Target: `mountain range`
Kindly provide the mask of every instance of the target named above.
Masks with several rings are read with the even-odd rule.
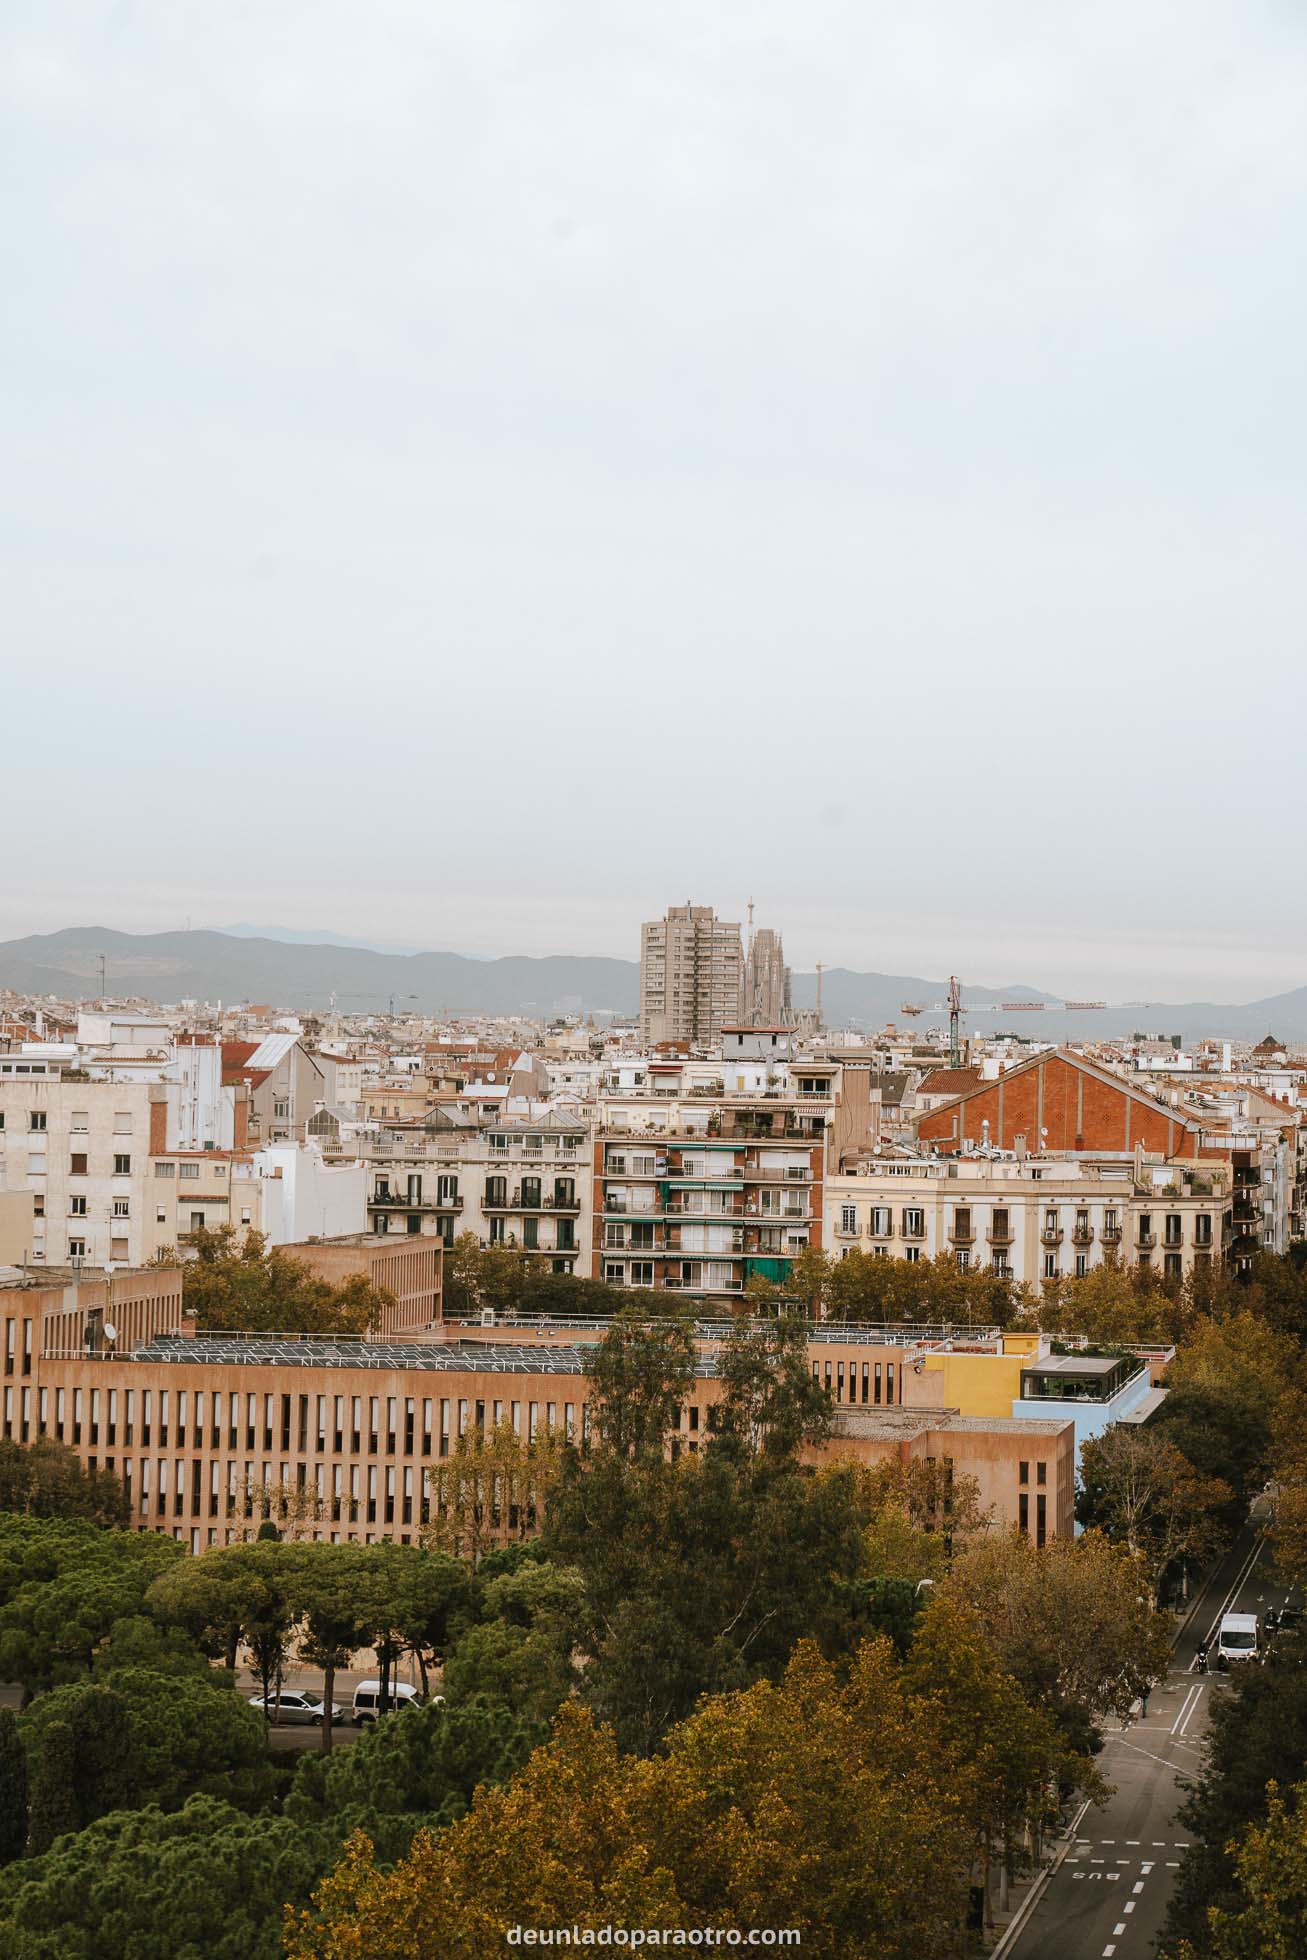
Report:
[[[299,1013],[328,1008],[333,993],[342,1013],[379,1012],[394,1000],[396,1011],[541,1017],[569,1011],[630,1016],[639,1004],[639,962],[611,958],[574,956],[474,958],[450,952],[390,953],[359,944],[262,937],[204,929],[133,935],[103,927],[77,927],[0,943],[0,988],[66,999],[98,999],[102,954],[110,998],[139,997],[165,1004],[191,998],[228,1003],[261,1002]],[[981,1033],[1007,1029],[1033,1036],[1105,1038],[1136,1032],[1256,1039],[1271,1031],[1283,1041],[1307,1041],[1306,987],[1246,1003],[1129,1004],[1095,1012],[1027,1012],[977,1015],[974,1024]],[[917,1026],[937,1024],[947,1016],[932,1011],[947,995],[946,980],[831,968],[823,973],[823,1014],[826,1025],[875,1027],[900,1018],[904,1002],[925,1006]],[[977,1008],[1019,999],[1053,1001],[1056,997],[1025,985],[1000,988],[965,987],[963,1005]],[[792,984],[796,1007],[812,1007],[816,999],[816,975],[797,973]]]

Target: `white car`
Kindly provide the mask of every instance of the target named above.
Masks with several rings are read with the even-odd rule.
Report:
[[[283,1689],[279,1697],[274,1690],[265,1701],[261,1693],[250,1697],[250,1704],[264,1714],[270,1722],[285,1725],[321,1724],[326,1709],[321,1697],[309,1691]],[[344,1711],[333,1702],[332,1707],[332,1723],[342,1720]]]
[[[381,1682],[377,1679],[365,1679],[358,1684],[353,1698],[352,1718],[356,1726],[362,1726],[379,1718],[381,1701]],[[389,1713],[420,1706],[422,1701],[416,1689],[406,1683],[391,1683],[389,1690]],[[438,1701],[443,1701],[443,1697],[434,1697]]]

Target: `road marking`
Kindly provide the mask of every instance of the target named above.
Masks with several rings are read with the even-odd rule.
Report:
[[[1175,1841],[1173,1848],[1177,1848],[1183,1850],[1190,1848],[1188,1842],[1184,1841]]]
[[[1132,1888],[1134,1893],[1137,1894],[1142,1893],[1145,1888],[1143,1881],[1137,1881]]]
[[[1101,1858],[1095,1858],[1090,1860],[1091,1864],[1098,1865],[1103,1865],[1106,1861]]]
[[[1167,1869],[1179,1869],[1180,1867],[1181,1861],[1166,1861]]]
[[[1153,1848],[1166,1848],[1166,1841],[1152,1841]]]
[[[1173,1720],[1170,1731],[1173,1736],[1179,1733],[1183,1733],[1183,1725],[1191,1711],[1191,1705],[1195,1702],[1200,1691],[1201,1684],[1195,1682],[1188,1690]]]
[[[1103,1948],[1103,1960],[1110,1960],[1110,1958],[1115,1952],[1115,1944],[1109,1943]]]
[[[1115,1936],[1123,1935],[1127,1929],[1126,1922],[1123,1920],[1115,1925],[1113,1931]]]
[[[1132,1846],[1139,1846],[1142,1841],[1136,1840],[1125,1840],[1126,1844]]]
[[[1105,1845],[1115,1845],[1116,1840],[1112,1839],[1101,1839],[1100,1842]]]
[[[1131,1900],[1125,1903],[1122,1909],[1124,1913],[1129,1914],[1133,1912],[1135,1908],[1135,1902]]]

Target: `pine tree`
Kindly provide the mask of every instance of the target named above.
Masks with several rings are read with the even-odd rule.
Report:
[[[22,1856],[27,1837],[28,1791],[27,1764],[14,1710],[0,1707],[0,1863]]]
[[[46,1852],[59,1836],[78,1830],[80,1824],[76,1792],[76,1758],[72,1730],[67,1723],[52,1722],[46,1727],[31,1786],[28,1851],[31,1856]]]

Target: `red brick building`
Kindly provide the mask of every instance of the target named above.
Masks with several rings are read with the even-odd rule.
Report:
[[[1129,1153],[1138,1145],[1165,1158],[1198,1157],[1201,1138],[1199,1125],[1179,1111],[1130,1086],[1125,1080],[1072,1051],[1059,1048],[1045,1051],[927,1112],[918,1122],[918,1139],[949,1155],[984,1144],[1013,1150],[1021,1138],[1030,1152]]]

